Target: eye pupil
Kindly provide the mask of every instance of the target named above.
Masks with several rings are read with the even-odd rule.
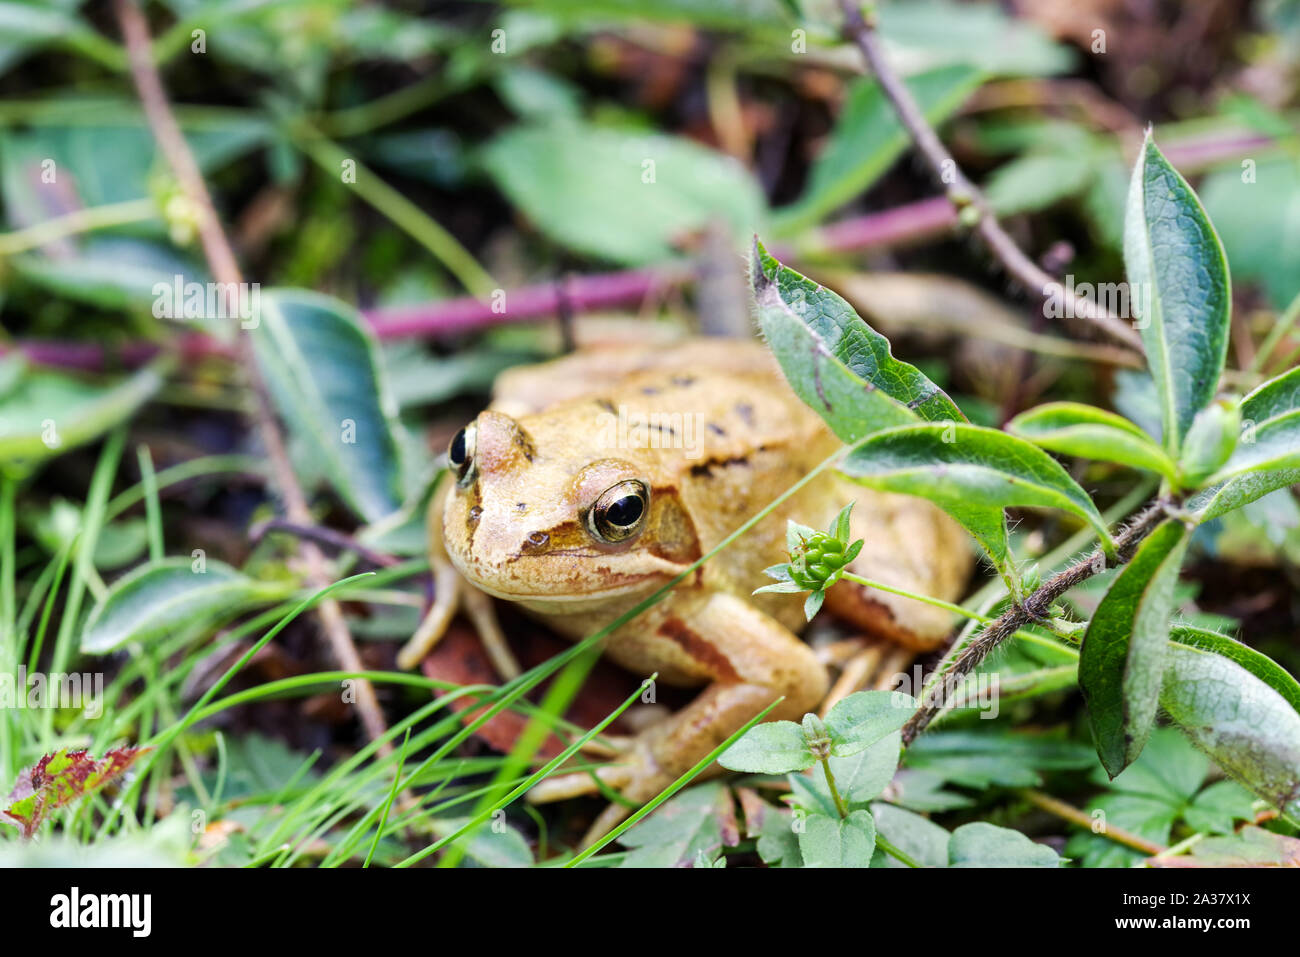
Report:
[[[586,521],[589,532],[597,539],[608,544],[616,544],[628,541],[639,533],[645,522],[649,507],[650,490],[646,483],[638,479],[623,481],[609,488],[600,496],[587,514]]]
[[[463,428],[456,433],[451,442],[448,451],[449,462],[455,467],[458,467],[464,464],[466,457],[466,430]]]
[[[643,512],[643,504],[641,498],[635,495],[627,495],[610,504],[605,512],[605,517],[612,525],[625,527],[635,524],[640,518]]]

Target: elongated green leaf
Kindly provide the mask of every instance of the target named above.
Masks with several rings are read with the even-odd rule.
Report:
[[[1165,449],[1175,457],[1195,414],[1214,396],[1224,367],[1231,302],[1228,268],[1222,245],[1196,195],[1183,177],[1170,165],[1148,134],[1131,180],[1125,223],[1124,259],[1138,323],[1161,405]]]
[[[809,170],[807,189],[797,202],[779,211],[774,226],[780,232],[791,232],[812,224],[863,193],[900,157],[910,142],[887,98],[874,78],[862,77],[853,83],[829,141]],[[935,127],[952,114],[982,82],[982,72],[967,65],[955,64],[918,74],[905,81],[926,119]]]
[[[847,818],[839,819],[820,814],[811,814],[805,823],[805,827],[798,837],[799,847],[805,867],[868,868],[875,846],[876,834],[874,820],[866,809],[851,812]]]
[[[1272,659],[1257,650],[1230,637],[1207,630],[1186,625],[1175,625],[1171,632],[1171,640],[1204,651],[1209,651],[1231,660],[1270,687],[1287,701],[1300,714],[1300,682]]]
[[[252,331],[257,357],[276,405],[296,435],[305,441],[337,493],[358,515],[373,523],[400,507],[403,495],[402,463],[397,438],[396,405],[387,386],[372,337],[353,309],[327,296],[301,290],[277,290],[263,295],[259,323]]]
[[[159,367],[149,366],[124,379],[108,385],[100,385],[63,373],[29,367],[21,357],[11,355],[0,359],[0,466],[25,469],[45,458],[55,456],[97,437],[131,416],[161,385],[163,380]]]
[[[1142,542],[1130,563],[1119,572],[1091,619],[1080,651],[1079,681],[1088,709],[1091,727],[1101,761],[1109,775],[1114,778],[1140,754],[1154,726],[1161,681],[1165,670],[1174,588],[1189,536],[1181,522],[1165,521]]]
[[[1269,421],[1300,409],[1300,365],[1280,375],[1263,383],[1242,399],[1241,406],[1243,424],[1252,423],[1257,426]]]
[[[1096,460],[1108,461],[1154,472],[1172,479],[1176,478],[1176,466],[1154,441],[1136,425],[1121,416],[1082,403],[1054,402],[1042,405],[1021,414],[1006,425],[1007,430],[1051,451]]]
[[[1274,681],[1262,679],[1258,661],[1244,667],[1238,652],[1226,657],[1215,643],[1199,635],[1197,648],[1184,643],[1172,644],[1159,702],[1167,713],[1227,774],[1286,814],[1295,823],[1300,823],[1300,715],[1289,699],[1278,692]]]
[[[845,442],[853,442],[877,430],[922,421],[965,421],[965,417],[949,397],[915,367],[893,358],[888,340],[865,323],[843,298],[781,264],[755,239],[751,270],[759,325],[793,389]]]
[[[1252,502],[1278,489],[1300,483],[1300,467],[1267,471],[1249,471],[1208,489],[1189,500],[1188,507],[1202,524]]]
[[[1236,450],[1209,482],[1220,487],[1190,503],[1204,521],[1247,503],[1273,490],[1300,481],[1300,366],[1262,384],[1241,401],[1242,432]]]
[[[922,425],[897,427],[872,435],[852,446],[840,469],[847,475],[871,488],[928,498],[946,511],[989,548],[991,542],[1005,554],[1005,529],[998,544],[994,521],[1002,523],[1001,509],[1008,507],[1050,507],[1064,509],[1090,524],[1109,548],[1111,538],[1107,526],[1089,497],[1053,458],[1025,440],[999,431],[966,424]],[[995,561],[1000,559],[995,551],[989,550]]]
[[[188,558],[171,558],[142,566],[113,584],[87,620],[80,644],[81,652],[102,655],[128,643],[143,642],[206,621],[215,621],[252,606],[277,600],[288,594],[285,586],[258,582],[222,562],[209,560],[198,566]]]
[[[716,221],[727,225],[738,240],[758,226],[765,212],[763,195],[747,170],[732,158],[682,138],[605,128],[578,122],[561,124],[517,125],[487,144],[481,157],[484,167],[510,199],[547,235],[569,248],[603,259],[634,265],[661,261],[675,255],[675,245],[684,237]]]

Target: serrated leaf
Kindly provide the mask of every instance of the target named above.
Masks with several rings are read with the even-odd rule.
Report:
[[[868,811],[858,810],[841,819],[819,814],[810,814],[804,823],[804,830],[797,836],[804,867],[868,868],[875,848],[875,823]]]
[[[1123,417],[1085,404],[1072,402],[1054,402],[1042,405],[1018,415],[1007,424],[1006,429],[1042,448],[1055,452],[1094,460],[1107,461],[1155,472],[1172,480],[1177,478],[1177,468],[1159,446],[1137,426]]]
[[[922,421],[964,421],[964,416],[950,398],[914,366],[893,358],[888,340],[865,323],[842,297],[780,264],[755,238],[751,272],[758,320],[761,330],[794,391],[843,440],[850,443],[880,429]]]
[[[207,559],[202,572],[195,571],[190,558],[169,558],[143,565],[115,582],[90,614],[81,637],[80,650],[88,654],[104,654],[130,643],[141,643],[172,632],[181,627],[192,627],[206,620],[215,621],[255,605],[274,601],[287,595],[288,587],[256,581],[222,562]]]
[[[65,748],[43,757],[34,765],[21,771],[0,815],[0,821],[18,826],[25,838],[31,838],[51,813],[102,787],[123,774],[146,749],[120,748],[109,751],[102,759],[91,758],[86,750],[70,750]]]
[[[915,712],[917,705],[913,698],[901,692],[877,691],[865,691],[848,695],[832,707],[825,717],[825,726],[831,737],[831,754],[836,757],[849,757],[873,745],[889,734],[900,729]]]
[[[999,566],[1006,557],[1005,524],[1001,510],[1007,507],[1054,507],[1073,513],[1093,527],[1109,548],[1111,541],[1109,530],[1089,496],[1052,457],[1023,439],[996,430],[970,425],[969,424],[928,424],[897,427],[872,435],[853,446],[841,465],[842,472],[862,484],[875,489],[923,497],[937,504],[971,532]]]
[[[692,863],[699,851],[712,856],[723,846],[723,830],[721,818],[725,813],[734,816],[729,790],[717,782],[686,790],[675,796],[619,838],[620,842],[633,850],[623,860],[620,867],[684,867]]]
[[[1231,302],[1227,262],[1222,245],[1196,195],[1183,177],[1170,165],[1148,134],[1133,172],[1126,213],[1124,255],[1127,277],[1135,293],[1130,299],[1138,313],[1140,331],[1161,406],[1165,449],[1174,459],[1194,416],[1215,394],[1225,363]]]
[[[872,77],[861,77],[852,83],[828,143],[811,165],[804,194],[793,204],[777,211],[775,227],[782,232],[793,232],[813,224],[866,191],[905,151],[910,142],[886,96]],[[967,65],[949,65],[909,77],[906,82],[926,120],[936,127],[962,104],[983,80],[982,72]]]
[[[1020,832],[983,822],[975,822],[961,826],[953,832],[949,842],[949,865],[956,868],[1022,867],[1051,868],[1060,867],[1060,857],[1052,848],[1034,842]]]
[[[1300,715],[1289,701],[1271,685],[1234,660],[1204,648],[1172,643],[1159,703],[1184,732],[1230,776],[1281,811],[1294,823],[1300,823]]]
[[[361,518],[373,523],[401,507],[404,492],[401,457],[396,437],[397,409],[386,382],[372,335],[352,308],[333,298],[302,290],[276,290],[262,295],[260,320],[252,332],[257,358],[275,403],[293,431],[308,445],[334,490]]]
[[[1099,757],[1111,778],[1118,774],[1140,754],[1154,726],[1162,677],[1165,669],[1174,588],[1189,536],[1181,522],[1165,521],[1142,542],[1129,564],[1121,569],[1095,611],[1084,637],[1079,664],[1079,683],[1084,696]]]
[[[901,732],[895,731],[885,736],[865,749],[847,757],[829,757],[829,765],[841,797],[852,810],[863,807],[883,792],[895,775],[901,753]],[[837,811],[823,772],[814,770],[808,775],[792,775],[790,780],[797,783],[794,790],[802,804],[811,808],[819,808],[829,815],[836,815]]]
[[[809,749],[801,726],[791,721],[776,721],[756,725],[726,750],[718,759],[719,764],[731,770],[749,773],[778,774],[810,768],[817,760]]]

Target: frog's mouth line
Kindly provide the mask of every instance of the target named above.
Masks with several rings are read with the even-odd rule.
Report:
[[[527,602],[558,605],[575,605],[589,603],[598,603],[610,598],[620,597],[643,590],[658,576],[648,575],[627,583],[572,595],[538,592],[510,592],[481,583],[471,576],[465,575],[466,581],[482,592],[500,599],[515,602]]]

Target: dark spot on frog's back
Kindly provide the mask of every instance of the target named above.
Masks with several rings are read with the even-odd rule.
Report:
[[[604,411],[612,415],[617,415],[617,409],[612,401],[607,398],[598,398],[594,400],[595,404]]]
[[[752,427],[755,425],[754,407],[745,401],[735,404],[734,411],[747,426]]]
[[[702,637],[679,618],[670,617],[659,626],[656,633],[678,645],[687,656],[703,665],[715,680],[724,681],[739,681],[740,677],[729,659],[714,645]]]
[[[513,436],[515,445],[519,448],[521,453],[528,462],[533,462],[536,452],[535,447],[530,437],[520,428],[515,428]]]

